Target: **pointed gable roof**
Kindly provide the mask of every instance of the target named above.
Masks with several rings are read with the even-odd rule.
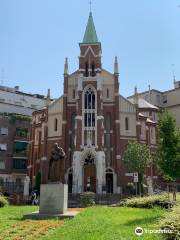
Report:
[[[98,43],[98,39],[94,23],[93,19],[92,12],[90,12],[88,22],[86,28],[85,34],[83,39],[83,43],[85,44]]]

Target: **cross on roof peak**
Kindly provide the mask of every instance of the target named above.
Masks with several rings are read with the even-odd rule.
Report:
[[[92,10],[92,1],[90,0],[89,2],[90,8],[90,13]]]

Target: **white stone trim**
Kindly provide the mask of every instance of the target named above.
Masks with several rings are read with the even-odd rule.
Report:
[[[73,107],[77,104],[75,102],[74,103],[68,104],[66,105],[69,107]],[[75,100],[74,99],[74,101],[75,101]]]
[[[116,104],[112,103],[103,103],[104,106],[114,106]]]
[[[120,123],[120,120],[115,120],[115,123],[118,124]]]
[[[121,155],[116,155],[116,159],[120,160],[121,159]]]
[[[27,169],[31,169],[32,167],[32,165],[28,165],[27,168]]]
[[[124,140],[122,139],[126,140],[130,139],[128,140],[133,140],[137,138],[137,136],[135,136],[127,137],[129,136],[125,137],[121,137],[120,135],[120,139]]]
[[[75,119],[77,120],[81,120],[82,122],[83,117],[81,116],[76,116]]]
[[[104,116],[97,116],[97,120],[104,120]]]
[[[67,121],[62,121],[62,125],[63,123],[64,125],[67,124]]]
[[[26,159],[27,161],[28,157],[13,157],[13,159]]]
[[[99,57],[99,54],[97,55],[96,56],[91,46],[89,46],[86,51],[85,54],[80,56],[80,57],[85,58],[87,54],[89,51],[89,49],[92,53],[94,57],[94,58]]]
[[[47,157],[45,156],[41,158],[41,161],[47,161]]]

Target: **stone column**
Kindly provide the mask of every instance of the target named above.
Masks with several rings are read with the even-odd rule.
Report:
[[[106,185],[105,184],[105,166],[106,168],[105,163],[105,153],[103,151],[99,151],[98,153],[97,151],[96,164],[96,171],[97,185],[96,190],[98,194],[101,194],[102,192],[102,186]]]
[[[83,176],[82,172],[83,168],[82,163],[82,159],[80,158],[82,158],[81,154],[82,156],[81,152],[77,151],[75,153],[74,151],[73,160],[73,188],[72,192],[75,193],[81,193],[83,189],[82,188],[82,174]]]

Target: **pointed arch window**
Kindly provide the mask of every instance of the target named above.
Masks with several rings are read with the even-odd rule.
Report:
[[[95,64],[96,63],[92,62],[91,67],[92,73],[92,77],[96,76],[95,75]]]
[[[56,117],[54,120],[54,131],[57,131],[58,127],[58,119]]]
[[[125,119],[125,130],[128,131],[129,129],[129,118],[127,116]]]
[[[107,87],[106,94],[107,99],[111,98],[110,97],[109,90]]]
[[[84,144],[87,145],[95,145],[95,136],[96,118],[96,113],[95,109],[96,109],[95,95],[94,91],[90,88],[86,90],[84,94],[84,128],[85,126],[84,135]]]
[[[85,77],[88,77],[89,75],[89,65],[87,61],[85,64]]]
[[[73,89],[72,98],[75,99],[76,95],[76,91],[77,90]]]
[[[85,98],[84,96],[85,100],[84,98],[85,106],[86,111],[88,108],[89,110],[93,109],[94,111],[95,107],[95,95],[91,88],[89,88],[85,93]]]

